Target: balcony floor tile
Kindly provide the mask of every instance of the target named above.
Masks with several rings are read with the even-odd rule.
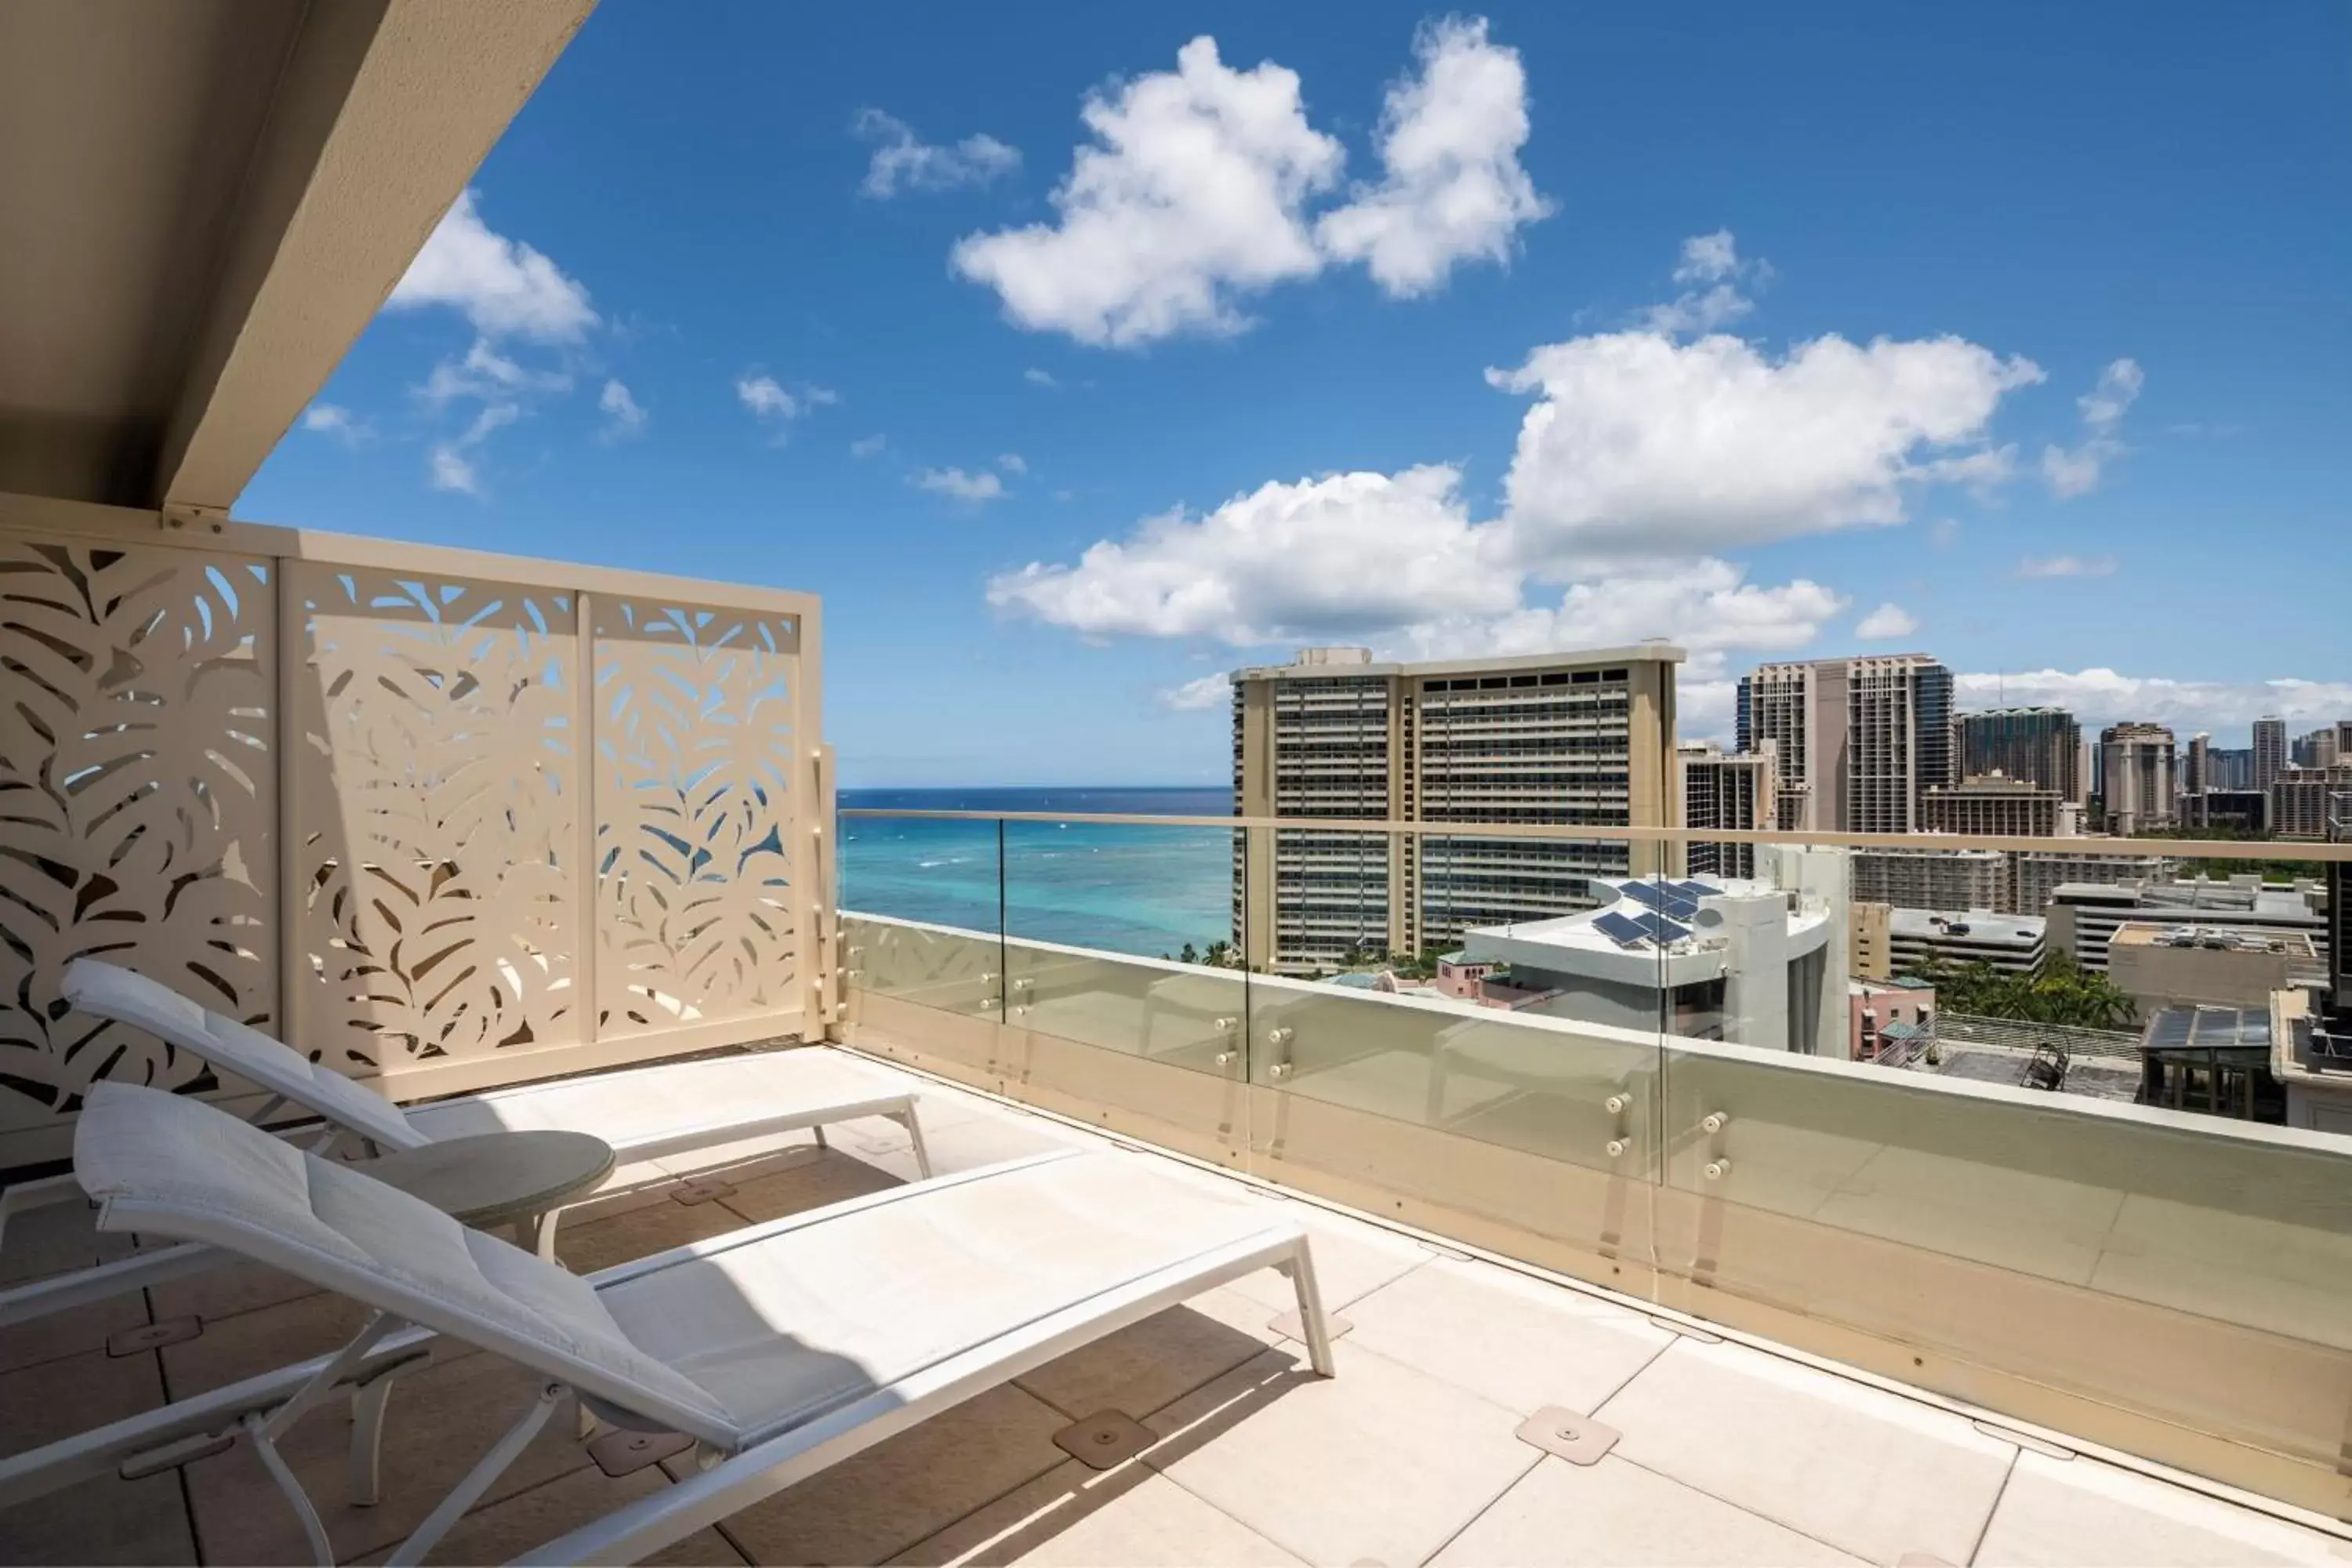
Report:
[[[1138,1461],[1104,1473],[1071,1461],[974,1512],[892,1561],[914,1568],[1022,1563],[1028,1568],[1092,1568],[1104,1563],[1124,1568],[1183,1568],[1211,1563],[1224,1568],[1300,1568],[1300,1560]]]
[[[1163,1438],[1142,1460],[1184,1489],[1307,1562],[1331,1564],[1423,1563],[1530,1468],[1541,1455],[1513,1436],[1518,1418],[1500,1406],[1343,1342],[1335,1347],[1338,1376],[1320,1380],[1287,1351],[1270,1351],[1150,1418],[1146,1424]]]
[[[1140,1419],[1257,1355],[1277,1342],[1263,1304],[1229,1288],[1205,1293],[1024,1374],[1018,1384],[1075,1421],[1110,1408]]]
[[[1592,1413],[1677,1338],[1640,1314],[1484,1263],[1440,1258],[1402,1276],[1349,1305],[1347,1315],[1354,1326],[1350,1342],[1411,1366],[1524,1415],[1550,1405]]]
[[[1061,1413],[1009,1384],[983,1393],[730,1518],[723,1530],[756,1563],[782,1565],[875,1563],[895,1555],[1067,1460],[1050,1436],[1068,1422]],[[664,1465],[677,1468],[688,1461],[673,1459]]]
[[[205,1323],[198,1337],[166,1348],[163,1352],[171,1397],[184,1398],[341,1348],[358,1333],[369,1315],[369,1309],[347,1298],[320,1291]]]
[[[1968,1563],[2017,1451],[2012,1445],[1987,1436],[1961,1416],[1734,1343],[1707,1344],[1685,1338],[1666,1350],[1594,1414],[1622,1433],[1618,1456],[1867,1560],[1889,1563],[1908,1553],[1922,1553],[1953,1563]]]
[[[382,1458],[382,1502],[366,1508],[350,1502],[348,1404],[332,1400],[297,1421],[279,1444],[280,1452],[313,1501],[341,1561],[390,1547],[406,1538],[498,1436],[525,1412],[541,1379],[482,1352],[450,1358],[402,1376],[389,1402]],[[234,1449],[184,1467],[184,1477],[198,1539],[206,1563],[284,1563],[309,1561],[306,1540],[289,1502],[269,1479],[249,1443],[240,1443]],[[590,1463],[566,1408],[559,1411],[485,1496],[488,1505]]]
[[[501,1563],[671,1483],[659,1467],[651,1467],[614,1480],[591,1464],[467,1513],[427,1556],[428,1564]],[[747,1560],[717,1528],[707,1528],[643,1560],[644,1563],[688,1568],[741,1568]],[[387,1546],[358,1559],[362,1563],[380,1563],[394,1548]]]
[[[2210,1568],[2255,1563],[2323,1564],[2336,1568],[2352,1562],[2352,1544],[2084,1457],[2063,1460],[2027,1451],[2021,1455],[1975,1557],[1976,1563],[1999,1568],[2026,1568],[2042,1563],[2062,1568]]]
[[[1327,1312],[1334,1313],[1430,1262],[1439,1255],[1410,1238],[1298,1201],[1278,1202],[1281,1216],[1296,1220],[1308,1232],[1318,1282]],[[1290,1279],[1274,1269],[1265,1269],[1242,1278],[1231,1287],[1277,1314],[1297,1310],[1297,1295]]]
[[[1507,1563],[1519,1568],[1591,1568],[1631,1563],[1669,1568],[1738,1565],[1856,1568],[1858,1560],[1790,1529],[1612,1455],[1587,1468],[1549,1456],[1459,1534],[1433,1559],[1435,1568],[1476,1568]]]

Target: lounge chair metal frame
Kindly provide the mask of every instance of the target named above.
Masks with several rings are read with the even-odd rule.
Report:
[[[704,1415],[698,1422],[698,1471],[537,1549],[520,1561],[553,1563],[633,1563],[975,1394],[1214,1287],[1266,1267],[1279,1269],[1294,1285],[1310,1364],[1320,1376],[1333,1375],[1332,1355],[1307,1236],[1294,1220],[1252,1221],[1234,1234],[1154,1268],[1127,1268],[1117,1279],[831,1405],[819,1398],[765,1415]],[[423,1357],[436,1331],[407,1326],[399,1310],[461,1319],[462,1304],[441,1305],[421,1283],[403,1300],[405,1276],[356,1271],[291,1241],[279,1256],[257,1247],[253,1255],[285,1268],[323,1257],[313,1280],[375,1308],[364,1328],[337,1353],[154,1413],[177,1429],[180,1458],[153,1447],[163,1426],[150,1421],[135,1436],[150,1446],[144,1461],[123,1447],[128,1421],[0,1464],[0,1506],[17,1498],[43,1467],[79,1466],[75,1479],[122,1463],[125,1473],[147,1473],[247,1439],[293,1508],[319,1562],[333,1562],[331,1537],[306,1492],[277,1451],[277,1441],[302,1415],[349,1388],[354,1389],[353,1500],[373,1502],[389,1377]],[[416,1563],[487,1491],[567,1399],[626,1428],[668,1429],[669,1424],[610,1396],[629,1373],[594,1363],[594,1351],[572,1352],[574,1363],[608,1385],[604,1394],[577,1389],[564,1367],[565,1352],[475,1316],[476,1333],[438,1331],[538,1373],[542,1380],[528,1406],[386,1561]],[[598,1297],[628,1282],[896,1204],[936,1202],[953,1189],[1076,1161],[1127,1160],[1070,1149],[877,1193],[746,1228],[602,1271],[583,1280]],[[201,1197],[180,1203],[105,1188],[101,1171],[91,1191],[109,1199],[100,1222],[108,1229],[218,1231]],[[653,1410],[671,1395],[657,1383],[642,1383],[635,1399]],[[777,1354],[790,1354],[801,1342],[780,1326]],[[128,1088],[110,1091],[118,1098],[167,1099]],[[131,1212],[110,1226],[118,1204]]]

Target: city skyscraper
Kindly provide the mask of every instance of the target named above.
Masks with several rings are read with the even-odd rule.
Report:
[[[2200,795],[2215,787],[2211,775],[2210,733],[2200,732],[2192,736],[2186,751],[2180,785],[2182,795]]]
[[[1685,826],[1695,828],[1767,829],[1776,826],[1777,743],[1768,738],[1759,742],[1758,751],[1727,754],[1713,742],[1688,743],[1679,748]],[[1692,842],[1687,846],[1687,869],[1690,874],[1748,879],[1755,876],[1756,847],[1751,844]]]
[[[1774,742],[1779,768],[1777,811],[1779,827],[1811,831],[1907,832],[1923,826],[1925,791],[1955,780],[1952,671],[1928,655],[1916,653],[1763,665],[1738,684],[1738,743],[1741,752],[1756,752],[1763,740]]]
[[[1376,665],[1363,648],[1305,649],[1292,665],[1242,668],[1233,678],[1235,810],[1244,816],[1666,827],[1681,822],[1675,732],[1675,675],[1682,649],[1653,642],[1636,647],[1484,660]],[[1587,879],[1667,869],[1657,844],[1317,832],[1307,826],[1242,836],[1235,893],[1236,942],[1254,966],[1307,974],[1335,968],[1352,952],[1419,952],[1469,928],[1557,916],[1594,907]]]
[[[1958,715],[1958,771],[1961,777],[1982,777],[1997,773],[2036,788],[2055,791],[2063,800],[2082,804],[2090,784],[2081,767],[2083,752],[2080,724],[2070,711],[2055,707],[2018,707],[1966,712]]]
[[[2288,739],[2284,719],[2275,716],[2264,716],[2255,721],[2252,727],[2253,772],[2251,787],[2266,791],[2288,763]]]
[[[2128,722],[2108,727],[2101,735],[2103,800],[2109,832],[2123,837],[2148,828],[2174,826],[2178,820],[2175,735],[2169,729],[2155,724]]]

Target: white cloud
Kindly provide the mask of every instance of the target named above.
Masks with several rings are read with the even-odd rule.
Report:
[[[860,194],[885,200],[903,190],[934,192],[967,185],[983,186],[1019,166],[1019,151],[984,133],[976,133],[951,146],[923,144],[909,125],[877,109],[861,109],[852,122],[853,133],[875,145]]]
[[[2073,449],[2046,445],[2042,456],[2042,477],[2053,494],[2063,499],[2086,494],[2100,484],[2105,466],[2126,450],[2116,436],[2125,415],[2137,396],[2144,382],[2144,373],[2135,360],[2124,358],[2112,362],[2103,371],[2093,391],[2077,400],[2086,434],[2084,441]]]
[[[309,406],[299,422],[305,430],[330,437],[349,447],[354,447],[373,434],[372,427],[353,416],[349,409],[332,404],[320,403]]]
[[[633,437],[643,431],[648,416],[625,384],[617,379],[607,379],[599,398],[598,409],[608,417],[602,435],[607,439],[617,439]]]
[[[1556,608],[1530,605],[1499,616],[1454,617],[1409,626],[1377,642],[1403,658],[1458,658],[1520,655],[1631,645],[1650,637],[1664,637],[1687,651],[1676,682],[1678,723],[1685,736],[1728,735],[1737,692],[1727,657],[1734,653],[1790,654],[1815,641],[1826,623],[1843,613],[1850,602],[1832,589],[1804,578],[1771,586],[1748,584],[1741,568],[1718,558],[1619,565],[1612,573],[1570,585]]]
[[[1706,334],[1752,311],[1753,300],[1740,291],[1739,282],[1750,279],[1759,282],[1771,276],[1769,262],[1744,262],[1738,258],[1735,236],[1727,229],[1685,238],[1673,280],[1690,286],[1672,302],[1649,308],[1643,322],[1651,331],[1671,336]]]
[[[584,286],[563,273],[548,257],[529,245],[499,236],[488,228],[478,212],[478,191],[468,188],[444,216],[386,301],[387,310],[444,305],[458,310],[486,336],[511,334],[551,342],[575,341],[599,322]]]
[[[1903,521],[1906,486],[1997,478],[2006,468],[2004,454],[1986,447],[1990,420],[2005,393],[2042,378],[2036,366],[1955,338],[1855,344],[1833,334],[1799,344],[1778,360],[1727,335],[1680,344],[1659,333],[1633,331],[1586,337],[1537,348],[1519,369],[1486,373],[1496,387],[1540,395],[1524,419],[1506,488],[1516,551],[1529,561],[1605,553],[1676,556],[1825,531]]]
[[[2113,575],[2119,568],[2119,559],[2115,556],[2082,557],[2061,555],[2048,558],[2027,557],[2020,562],[2015,573],[2021,579],[2042,579],[2078,577],[2103,577]]]
[[[509,399],[520,395],[567,392],[573,385],[571,374],[562,369],[540,370],[525,367],[514,358],[499,351],[486,339],[477,338],[461,359],[440,359],[417,392],[427,403],[437,406],[462,396],[484,400]]]
[[[428,470],[431,485],[436,489],[463,493],[478,497],[483,494],[476,466],[454,446],[446,443],[436,445],[430,451]]]
[[[1960,706],[2049,705],[2068,709],[2088,727],[2124,721],[2149,721],[2182,730],[2220,730],[2249,723],[2257,717],[2273,713],[2294,721],[2326,721],[2352,711],[2352,682],[2284,678],[2240,682],[2187,680],[2127,676],[2105,667],[2069,672],[2050,668],[2021,673],[1961,674],[1955,679]]]
[[[2144,372],[2135,360],[2125,358],[2114,361],[2105,368],[2093,392],[2076,400],[2086,427],[2097,434],[2113,434],[2144,384]]]
[[[850,444],[849,450],[852,456],[861,460],[879,455],[887,447],[887,437],[882,433],[876,433],[854,441]]]
[[[514,422],[520,416],[520,409],[512,404],[488,405],[480,410],[466,430],[457,439],[458,446],[467,447],[478,446],[497,430]]]
[[[1555,209],[1537,191],[1517,158],[1529,135],[1525,72],[1517,50],[1489,43],[1486,20],[1451,18],[1423,28],[1414,43],[1420,73],[1392,84],[1386,97],[1379,136],[1384,178],[1377,186],[1359,186],[1349,204],[1321,216],[1315,233],[1325,253],[1340,261],[1362,261],[1382,290],[1394,297],[1420,296],[1442,285],[1460,260],[1508,261],[1518,226],[1541,219]]]
[[[1007,493],[997,473],[985,469],[969,472],[958,467],[939,469],[926,468],[914,475],[909,481],[920,489],[942,495],[961,502],[978,504],[1003,498]]]
[[[1195,519],[1177,510],[1146,521],[1126,542],[1100,541],[1074,565],[1031,564],[991,580],[990,602],[1091,635],[1208,637],[1234,645],[1400,625],[1435,614],[1495,615],[1516,607],[1515,576],[1487,568],[1459,494],[1459,470],[1431,465],[1391,476],[1360,472],[1264,486]]]
[[[1050,389],[1058,387],[1061,384],[1051,373],[1038,367],[1031,367],[1024,371],[1024,379],[1031,384]]]
[[[1937,521],[1930,526],[1929,536],[1931,544],[1938,550],[1948,549],[1958,541],[1962,531],[1962,525],[1958,519],[1947,517]]]
[[[1225,708],[1231,701],[1231,683],[1229,674],[1221,671],[1160,691],[1158,695],[1162,704],[1174,710],[1186,711]]]
[[[1715,282],[1736,277],[1741,269],[1734,235],[1728,229],[1720,229],[1710,234],[1687,237],[1683,243],[1680,259],[1672,276],[1677,283]]]
[[[1855,637],[1862,640],[1886,640],[1909,637],[1919,628],[1916,618],[1898,605],[1890,602],[1881,605],[1859,622],[1854,630]]]
[[[1089,345],[1134,346],[1188,331],[1230,334],[1247,324],[1239,300],[1285,279],[1313,275],[1323,263],[1301,214],[1306,198],[1336,182],[1345,155],[1338,142],[1308,126],[1296,73],[1270,62],[1239,72],[1222,64],[1214,39],[1203,36],[1182,47],[1175,72],[1150,73],[1087,98],[1081,115],[1096,142],[1077,148],[1070,174],[1053,194],[1056,222],[966,237],[953,249],[956,270],[997,290],[1008,317],[1024,328],[1062,331]]]
[[[1748,584],[1742,568],[1717,558],[1631,564],[1568,586],[1557,608],[1520,605],[1501,615],[1407,622],[1395,635],[1396,644],[1415,658],[1508,656],[1577,647],[1628,646],[1651,637],[1666,638],[1720,668],[1719,655],[1730,650],[1790,651],[1815,640],[1823,624],[1847,608],[1847,599],[1806,578],[1770,587]]]
[[[839,395],[830,389],[814,385],[804,386],[796,393],[789,390],[771,375],[747,374],[738,377],[734,386],[739,400],[756,418],[775,431],[778,442],[782,442],[787,426],[818,407],[839,404]]]
[[[1019,454],[1008,452],[1000,456],[997,460],[998,467],[1007,473],[1017,475],[1025,475],[1028,471],[1028,465]]]

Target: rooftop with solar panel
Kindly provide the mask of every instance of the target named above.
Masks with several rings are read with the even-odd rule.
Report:
[[[1733,878],[1684,879],[1652,877],[1590,881],[1599,907],[1570,916],[1472,930],[1465,934],[1463,952],[1474,961],[1507,963],[1515,984],[1545,994],[1522,1009],[1585,1022],[1635,1026],[1671,1005],[1678,1031],[1699,1038],[1720,1037],[1728,1019],[1741,1020],[1741,1038],[1754,1044],[1759,1030],[1775,1038],[1775,1048],[1810,1051],[1844,1027],[1842,956],[1831,963],[1835,916],[1831,907],[1767,881]]]

